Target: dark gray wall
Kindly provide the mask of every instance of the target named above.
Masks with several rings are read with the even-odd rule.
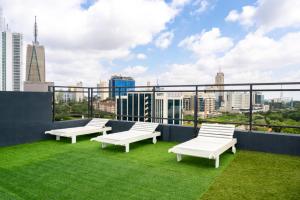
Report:
[[[47,92],[46,93],[32,92],[0,92],[0,146],[5,146],[19,144],[36,141],[44,139],[53,139],[53,136],[43,134],[47,130],[72,127],[83,126],[88,123],[89,119],[76,120],[56,122],[52,123],[52,107],[51,109],[52,94]],[[300,155],[300,135],[286,134],[270,133],[250,132],[252,133],[236,130],[234,136],[238,141],[237,148],[241,149],[277,153],[295,155]],[[193,127],[187,127],[175,125],[158,125],[160,126],[156,129],[162,133],[160,140],[169,141],[183,142],[196,137]],[[110,120],[107,125],[112,127],[112,133],[129,130],[134,123],[124,121]]]
[[[91,119],[78,119],[80,120],[75,120],[61,121],[57,121],[52,123],[51,125],[51,129],[59,129],[75,127],[82,126],[86,125],[90,120]]]
[[[300,135],[294,134],[268,133],[256,132],[251,132],[235,130],[234,137],[238,140],[237,147],[238,149],[258,151],[274,153],[293,155],[300,155]],[[160,126],[156,129],[161,132],[161,137],[158,139],[164,141],[168,141],[183,142],[189,140],[195,137],[195,133],[193,127],[180,126],[176,125],[158,125]],[[133,123],[131,122],[111,120],[108,125],[112,126],[114,132],[129,130]]]
[[[42,134],[45,130],[49,130],[52,124],[52,117],[51,100],[52,94],[47,92],[46,93],[34,92],[0,92],[0,146],[5,146],[29,142],[48,138],[48,136]]]
[[[108,126],[112,127],[112,131],[109,133],[112,133],[124,131],[129,130],[134,124],[134,122],[120,121],[115,120],[111,120],[107,123],[107,127]]]
[[[237,139],[238,143],[237,147],[241,149],[249,150],[266,152],[283,154],[296,155],[300,155],[300,135],[296,134],[274,133],[251,132],[241,131],[235,131],[235,135],[234,135]]]

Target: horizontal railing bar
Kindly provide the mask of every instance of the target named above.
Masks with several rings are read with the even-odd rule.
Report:
[[[211,120],[199,119],[199,122],[200,124],[204,122],[205,123],[221,123],[226,124],[243,125],[249,125],[249,123],[239,122],[231,122],[215,121]],[[251,124],[254,126],[258,126],[265,127],[263,126],[270,127],[287,128],[300,128],[300,126],[287,126],[283,125],[283,126],[278,125],[264,124]],[[194,120],[185,119],[179,118],[181,119],[173,118],[165,118],[155,117],[155,119],[175,120],[182,121],[186,121],[193,122]],[[117,117],[124,117],[141,118],[150,118],[152,119],[153,117],[134,116],[128,115],[119,115],[118,113]]]
[[[244,89],[232,89],[234,90],[227,89],[229,90],[223,89],[225,90],[198,90],[198,92],[210,93],[219,92],[250,92],[250,90]],[[289,91],[300,91],[300,89],[254,89],[251,91],[260,92],[272,92]],[[161,93],[165,92],[169,93],[174,92],[195,92],[195,90],[163,90],[161,91],[156,91],[156,93]],[[57,90],[54,92],[75,93],[88,93],[88,91],[73,91],[61,90]],[[152,92],[150,91],[128,91],[125,93],[147,93],[147,92],[152,94]],[[101,91],[101,93],[109,93],[114,91],[104,91],[106,92]],[[117,94],[116,97],[118,97]],[[126,91],[121,91],[124,92]],[[96,93],[95,96],[97,95]],[[122,96],[124,96],[123,94]]]
[[[129,115],[123,115],[117,114],[116,117],[124,117],[139,118],[146,118],[153,119],[154,117],[137,116]],[[172,120],[186,121],[190,121],[192,122],[193,120],[178,118],[169,118],[155,117],[155,119],[159,119]]]
[[[56,90],[55,93],[63,92],[66,93],[88,93],[88,91],[68,91]]]
[[[300,82],[271,82],[263,83],[259,82],[261,83],[240,83],[222,84],[196,84],[184,85],[186,84],[178,85],[170,85],[148,86],[133,86],[135,87],[129,86],[125,86],[119,87],[121,86],[117,86],[114,88],[141,88],[166,87],[194,87],[199,86],[197,87],[214,86],[245,86],[254,85],[252,86],[259,85],[300,85]],[[102,89],[107,88],[109,87],[86,87],[72,86],[68,86],[68,88],[90,88],[94,89],[98,88]],[[58,86],[48,86],[51,88],[55,87],[56,88],[63,88],[67,86],[56,85]]]

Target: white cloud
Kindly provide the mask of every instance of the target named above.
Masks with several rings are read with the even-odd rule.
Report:
[[[101,68],[98,73],[106,72],[112,70],[100,65],[101,61],[107,60],[109,61],[120,58],[124,58],[131,55],[130,51],[134,47],[152,42],[153,37],[165,29],[167,23],[173,19],[179,11],[163,1],[133,0],[122,1],[116,0],[102,0],[96,1],[86,10],[82,9],[80,5],[83,1],[81,0],[70,0],[66,1],[56,0],[41,1],[37,0],[0,0],[0,4],[3,8],[4,13],[12,30],[24,33],[25,46],[32,41],[33,23],[35,14],[38,20],[39,38],[40,43],[44,45],[46,50],[46,67],[49,81],[56,81],[58,82],[69,79],[68,74],[78,70],[86,70],[86,74],[93,75],[95,74],[94,68]],[[80,57],[90,59],[89,63]],[[91,82],[92,81],[84,79],[83,81]],[[60,71],[64,68],[64,74]],[[98,81],[93,78],[95,84]]]
[[[291,32],[284,35],[280,38],[276,40],[270,37],[264,35],[258,32],[250,33],[243,39],[230,48],[219,48],[223,50],[223,54],[216,54],[215,48],[204,47],[204,44],[199,51],[198,45],[203,44],[201,39],[198,37],[187,37],[192,39],[186,40],[182,43],[195,53],[201,52],[206,49],[210,51],[210,55],[201,53],[196,62],[193,62],[185,64],[174,64],[169,66],[165,73],[160,74],[161,80],[165,80],[165,83],[213,83],[213,79],[220,66],[225,75],[225,82],[229,83],[242,82],[262,82],[293,81],[299,81],[300,70],[298,66],[300,65],[300,45],[294,45],[300,43],[300,32]],[[222,37],[220,34],[218,37]]]
[[[227,21],[234,22],[238,22],[243,25],[248,26],[252,26],[254,22],[253,23],[253,18],[256,12],[256,8],[252,6],[244,6],[241,13],[237,13],[239,12],[236,10],[232,10],[225,19]]]
[[[174,37],[174,33],[171,31],[167,31],[169,32],[164,32],[159,35],[156,39],[155,42],[155,46],[162,49],[165,49],[171,44]]]
[[[128,67],[123,70],[123,74],[125,74],[125,75],[134,77],[144,74],[148,69],[148,67],[142,66],[131,66],[129,67]]]
[[[275,29],[281,28],[296,27],[300,27],[300,17],[299,13],[300,7],[300,0],[257,0],[254,6],[247,6],[243,7],[240,13],[236,10],[232,10],[225,19],[227,21],[238,22],[243,25],[250,26],[254,25],[263,32],[269,32]]]
[[[197,13],[198,14],[202,13],[208,9],[209,5],[209,4],[208,0],[196,0],[193,4],[198,7],[193,13]]]
[[[206,56],[210,56],[219,53],[221,53],[227,50],[234,45],[231,39],[231,38],[221,36],[221,32],[220,32],[219,28],[213,28],[209,31],[207,31],[203,30],[201,34],[198,34],[190,36],[181,41],[178,46],[183,47],[191,51],[197,55],[201,57]]]
[[[191,2],[191,0],[173,0],[171,4],[171,6],[176,8],[181,7]]]
[[[141,53],[140,53],[136,55],[136,58],[140,60],[143,60],[147,58],[147,56],[145,54]]]
[[[279,68],[283,70],[287,66],[299,65],[300,63],[299,56],[300,58],[300,49],[299,45],[293,45],[300,43],[300,32],[296,32],[292,33],[289,33],[285,35],[278,40],[277,41],[271,38],[258,33],[250,33],[242,40],[237,43],[224,57],[220,58],[221,65],[230,68],[245,68],[258,71],[265,70],[274,70]]]

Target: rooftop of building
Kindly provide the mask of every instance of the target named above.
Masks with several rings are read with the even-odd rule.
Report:
[[[124,120],[124,115],[113,114],[94,109],[91,103],[96,102],[89,96],[98,88],[90,88],[78,87],[88,92],[86,102],[69,103],[63,101],[61,106],[55,100],[57,94],[61,94],[56,89],[68,89],[64,87],[50,87],[52,92],[0,92],[0,199],[106,199],[274,199],[300,199],[300,148],[299,119],[295,119],[292,124],[285,124],[285,120],[279,124],[266,122],[269,117],[275,117],[255,113],[255,104],[249,104],[251,112],[246,115],[242,114],[225,113],[221,116],[215,116],[205,119],[201,117],[199,113],[181,119],[184,123],[180,125],[160,123],[156,130],[161,133],[156,145],[152,144],[151,140],[145,140],[131,144],[130,153],[124,153],[124,146],[109,146],[105,149],[101,149],[98,143],[89,140],[96,135],[78,136],[76,144],[70,144],[70,139],[63,138],[59,141],[55,141],[55,136],[44,135],[46,130],[84,126],[94,117],[110,118],[106,125],[112,128],[112,133],[129,130],[135,122]],[[214,168],[214,160],[185,156],[180,164],[176,160],[176,155],[167,152],[170,147],[194,138],[203,122],[212,123],[227,123],[236,125],[233,137],[237,140],[237,153],[226,152],[220,156],[220,168]],[[299,116],[300,100],[293,111],[288,107],[276,111],[276,116],[283,120],[288,119],[291,123],[292,117],[282,114],[295,114],[293,118]],[[130,115],[132,121],[144,116],[154,121],[159,117],[155,116],[142,115],[137,117]],[[196,85],[194,93],[199,95],[202,91]],[[198,105],[192,104],[191,110],[198,110]],[[295,92],[300,90],[292,88],[286,90]],[[267,91],[279,91],[275,88]],[[244,126],[243,130],[239,129],[240,125]],[[257,129],[266,127],[274,129]],[[165,92],[170,90],[167,86]],[[154,100],[151,105],[156,105]],[[254,92],[250,86],[250,92]],[[166,116],[168,120],[173,118]],[[80,119],[84,117],[89,119]]]
[[[154,145],[149,140],[132,144],[131,151],[127,154],[123,152],[123,148],[118,146],[110,146],[104,150],[100,149],[98,143],[90,142],[88,137],[79,137],[78,143],[74,145],[65,140],[57,142],[53,140],[43,141],[2,148],[0,150],[0,193],[2,198],[7,199],[125,199],[249,199],[300,199],[300,161],[300,157],[239,150],[236,155],[229,153],[222,155],[220,169],[214,169],[212,161],[200,158],[186,157],[178,164],[173,154],[168,154],[167,150],[176,143],[172,142],[159,142]]]
[[[134,80],[132,77],[128,76],[117,75],[113,75],[112,74],[111,79],[127,80]]]

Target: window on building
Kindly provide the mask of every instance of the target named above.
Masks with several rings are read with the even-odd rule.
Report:
[[[173,100],[168,100],[168,124],[173,124],[173,119],[172,121],[173,116],[173,112],[174,106]]]

